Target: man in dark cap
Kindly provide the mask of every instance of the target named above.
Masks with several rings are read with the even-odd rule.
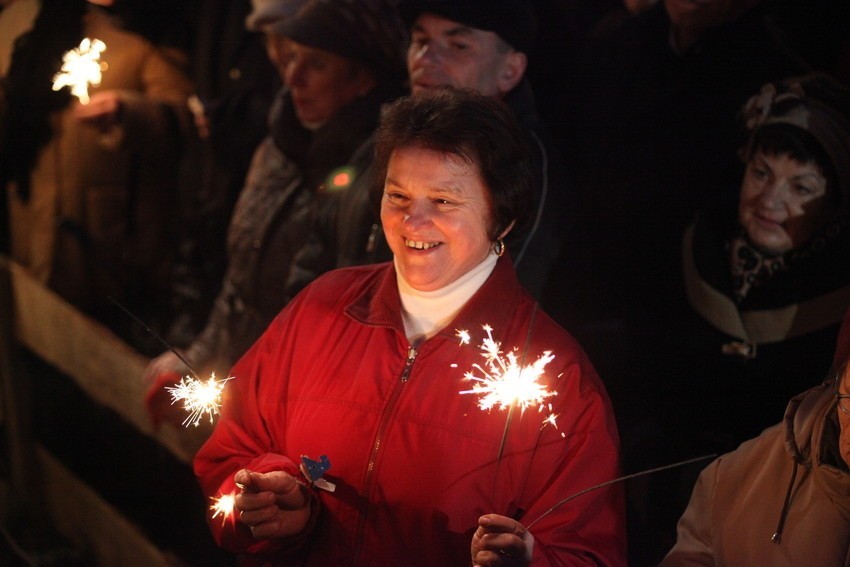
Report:
[[[537,112],[531,87],[525,77],[529,53],[537,31],[537,19],[531,2],[524,0],[402,0],[399,5],[400,15],[410,27],[411,39],[407,55],[408,73],[412,92],[446,85],[473,89],[489,96],[501,98],[514,111],[527,133],[532,151],[535,180],[531,220],[524,226],[516,227],[505,240],[522,284],[534,297],[539,297],[560,247],[572,192],[567,184],[560,157]]]

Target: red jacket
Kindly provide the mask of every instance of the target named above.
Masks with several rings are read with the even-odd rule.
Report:
[[[470,565],[470,541],[480,514],[495,513],[514,517],[527,525],[565,497],[618,476],[618,435],[608,396],[590,363],[574,339],[537,308],[518,283],[509,259],[501,258],[491,276],[446,329],[412,350],[404,334],[395,273],[391,263],[333,271],[318,279],[284,309],[261,338],[233,368],[220,422],[194,462],[204,493],[211,498],[234,492],[233,474],[243,467],[262,472],[282,469],[295,474],[302,454],[314,459],[327,454],[332,465],[324,478],[336,484],[336,492],[317,491],[320,503],[317,523],[291,540],[257,541],[243,523],[210,518],[210,526],[220,546],[277,565]],[[618,484],[584,494],[555,509],[529,529],[535,538],[533,565],[625,565],[625,527],[622,485]],[[550,398],[557,428],[542,423],[547,414],[534,408],[513,415],[499,459],[508,412],[478,409],[478,395],[458,393],[471,387],[462,376],[484,360],[479,349],[487,323],[505,352],[514,348],[528,366],[547,350],[555,355],[541,381],[559,394]],[[461,344],[455,331],[464,328],[473,336],[471,344]]]

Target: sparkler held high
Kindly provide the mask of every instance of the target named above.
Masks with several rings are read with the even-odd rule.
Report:
[[[102,76],[102,71],[106,69],[106,64],[100,61],[100,54],[106,50],[106,44],[99,39],[84,38],[78,47],[67,52],[63,56],[63,63],[59,71],[53,78],[53,90],[57,91],[67,86],[71,88],[71,94],[77,97],[81,104],[89,103],[88,89],[89,85],[99,86]]]

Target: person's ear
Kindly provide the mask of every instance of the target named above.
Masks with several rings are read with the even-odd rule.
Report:
[[[524,76],[527,66],[527,58],[526,54],[512,49],[504,56],[498,77],[498,85],[501,95],[505,94],[517,86]]]
[[[510,232],[514,227],[517,221],[513,220],[502,232],[499,236],[500,239],[504,239]]]

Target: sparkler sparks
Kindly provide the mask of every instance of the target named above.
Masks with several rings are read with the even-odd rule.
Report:
[[[54,77],[53,90],[57,91],[66,86],[70,87],[72,95],[76,96],[83,105],[89,102],[88,85],[99,85],[101,81],[102,71],[105,67],[105,63],[100,62],[100,54],[106,50],[106,45],[100,40],[96,39],[84,38],[78,47],[67,52],[63,56],[63,63],[61,69]]]
[[[484,365],[474,364],[473,369],[463,376],[474,383],[471,389],[461,391],[460,394],[476,394],[480,396],[478,403],[481,410],[489,410],[495,407],[501,410],[509,409],[513,406],[519,407],[522,412],[533,405],[543,406],[546,399],[557,394],[539,381],[544,374],[544,367],[555,358],[551,351],[546,351],[531,364],[523,367],[518,360],[516,349],[503,354],[500,344],[492,338],[492,329],[488,324],[482,327],[487,334],[480,347],[482,356],[485,360]],[[469,344],[469,335],[468,331],[459,330],[457,334],[463,344]],[[545,421],[555,425],[555,415],[551,414]]]
[[[176,386],[167,386],[166,388],[172,395],[172,404],[183,401],[183,406],[190,414],[182,423],[187,427],[192,424],[197,427],[205,414],[209,416],[211,424],[215,415],[219,413],[222,393],[225,383],[234,377],[229,377],[225,379],[216,380],[214,372],[206,382],[189,376],[184,376]]]
[[[235,501],[235,496],[232,494],[227,494],[217,498],[211,496],[212,503],[209,508],[214,512],[212,516],[213,519],[221,515],[223,524],[232,517]]]

